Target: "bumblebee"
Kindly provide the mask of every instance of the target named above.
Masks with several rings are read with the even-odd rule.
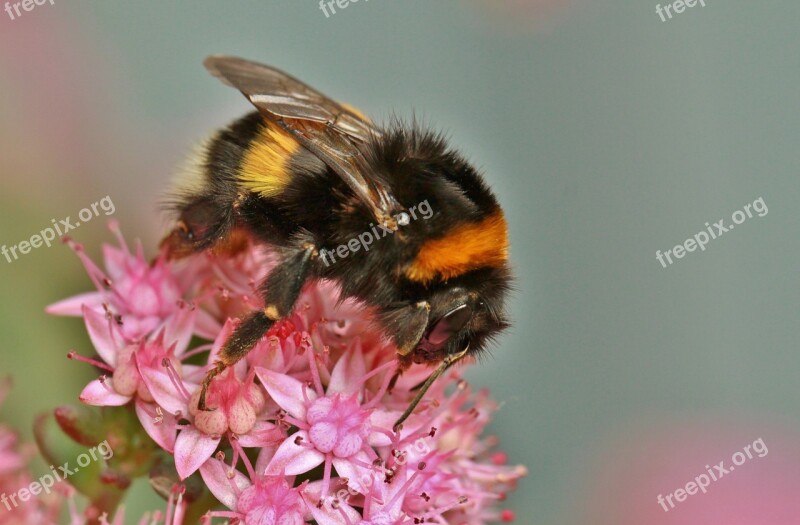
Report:
[[[273,324],[290,313],[305,282],[315,279],[330,279],[340,284],[344,296],[358,299],[375,308],[378,321],[396,347],[399,365],[393,381],[414,362],[437,366],[394,427],[398,429],[423,397],[428,387],[451,365],[484,349],[487,342],[508,325],[503,305],[511,278],[507,226],[502,209],[478,172],[437,133],[395,120],[383,127],[374,124],[355,109],[332,100],[288,74],[271,67],[231,56],[210,56],[203,64],[214,76],[242,92],[257,110],[233,122],[210,139],[202,151],[200,181],[174,195],[175,227],[162,243],[173,258],[227,245],[241,231],[275,249],[280,261],[259,287],[265,307],[241,320],[203,381],[198,407],[206,411],[205,394],[213,378],[245,356]]]

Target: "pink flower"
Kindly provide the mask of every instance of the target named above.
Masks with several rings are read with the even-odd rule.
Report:
[[[386,381],[381,391],[375,394],[365,392],[366,375],[363,368],[364,362],[360,352],[349,352],[340,358],[330,375],[327,390],[323,386],[315,364],[310,367],[314,389],[310,388],[296,378],[256,366],[256,372],[271,397],[287,413],[281,416],[285,422],[299,429],[296,433],[288,437],[280,446],[266,469],[267,474],[277,475],[283,473],[291,475],[303,474],[324,463],[322,498],[327,496],[331,475],[331,469],[335,468],[339,475],[358,479],[362,470],[369,467],[377,457],[369,442],[383,441],[390,432],[387,428],[374,426],[370,419],[388,384],[391,374],[385,374]],[[312,356],[313,348],[306,348],[306,354]],[[371,394],[371,399],[366,399],[367,394]]]
[[[151,266],[145,258],[141,244],[137,242],[135,254],[130,251],[115,221],[110,221],[109,228],[117,237],[119,248],[104,244],[103,251],[106,271],[101,270],[86,254],[82,246],[68,238],[64,239],[77,254],[95,286],[97,291],[78,295],[61,301],[49,306],[46,311],[51,314],[81,316],[85,306],[100,314],[109,316],[117,322],[126,341],[136,342],[154,333],[167,324],[178,314],[185,298],[170,265],[162,255]],[[195,330],[198,335],[210,336],[214,333],[215,324],[210,317],[199,315]]]
[[[356,300],[341,300],[339,286],[329,282],[311,283],[304,288],[292,313],[274,325],[246,356],[211,381],[206,399],[211,411],[197,410],[200,383],[243,315],[262,306],[256,288],[273,263],[270,254],[250,244],[234,255],[203,253],[175,262],[162,255],[148,265],[139,246],[136,255],[130,254],[113,224],[123,249],[105,249],[109,278],[92,264],[77,245],[72,244],[99,290],[51,306],[51,313],[82,314],[99,360],[73,356],[103,369],[107,374],[87,385],[80,397],[86,403],[113,407],[133,402],[140,424],[160,447],[174,456],[176,475],[183,482],[196,473],[224,507],[208,511],[205,520],[221,518],[246,524],[297,525],[313,521],[319,525],[401,525],[426,522],[476,525],[513,519],[513,513],[500,507],[506,495],[527,472],[524,467],[508,465],[504,454],[496,452],[497,438],[483,436],[496,406],[485,391],[475,395],[454,370],[439,380],[398,432],[392,426],[414,396],[413,388],[431,373],[425,366],[413,365],[388,389],[398,367],[395,348],[375,326],[372,313]],[[177,503],[170,517],[176,524],[179,514]],[[206,339],[192,348],[196,336]]]
[[[259,284],[275,264],[275,256],[264,248],[249,247],[231,255],[223,255],[210,252],[204,252],[182,260],[170,262],[175,277],[180,288],[209,314],[218,324],[216,332],[226,319],[241,317],[246,312],[263,306],[258,289]]]
[[[212,458],[207,460],[201,469],[202,478],[216,498],[233,511],[219,511],[207,513],[206,520],[209,524],[212,517],[237,518],[248,524],[279,525],[302,525],[305,521],[305,509],[301,494],[302,487],[291,487],[288,483],[294,479],[281,476],[258,476],[248,462],[249,478],[240,472],[228,466],[220,460]]]
[[[0,525],[13,525],[27,523],[47,525],[57,523],[63,499],[55,493],[49,493],[23,501],[18,497],[18,492],[21,488],[28,487],[33,480],[33,476],[28,470],[28,463],[33,455],[34,447],[27,445],[20,445],[18,435],[4,425],[0,424]],[[0,406],[11,387],[11,378],[2,378],[0,382]]]
[[[171,324],[167,325],[154,337],[133,343],[126,342],[121,326],[108,315],[104,316],[84,305],[82,309],[88,333],[96,351],[103,361],[85,358],[73,352],[69,354],[70,358],[87,362],[110,373],[111,377],[103,376],[89,384],[84,390],[79,398],[87,404],[99,406],[115,406],[126,404],[135,396],[146,402],[153,402],[153,397],[142,375],[154,370],[167,376],[163,370],[165,358],[176,368],[181,368],[181,360],[191,337],[195,311],[187,308],[180,309],[173,319]]]
[[[2,425],[0,425],[0,480],[18,471],[26,465],[27,461],[17,449],[17,444],[18,438],[16,434]],[[11,379],[8,376],[0,381],[0,404],[1,406],[11,386]]]
[[[186,352],[191,336],[197,311],[183,305],[155,336],[135,343],[126,342],[121,326],[109,315],[102,315],[84,305],[82,309],[87,330],[96,352],[103,361],[82,357],[74,352],[69,353],[70,358],[86,362],[109,373],[89,383],[80,394],[80,400],[89,405],[102,406],[123,406],[135,398],[135,409],[144,428],[157,443],[170,452],[174,450],[177,428],[177,417],[187,412],[187,408],[176,409],[174,405],[167,405],[167,410],[156,404],[154,394],[160,395],[162,391],[173,389],[180,371],[196,383],[200,381],[204,372],[201,367],[183,364],[182,360],[191,355]]]
[[[159,524],[170,525],[183,525],[187,507],[186,501],[182,498],[186,488],[180,485],[175,485],[172,489],[167,499],[167,503],[165,512],[160,511],[146,512],[136,523],[139,525],[155,525]],[[100,525],[126,525],[125,516],[126,514],[124,506],[120,506],[114,514],[113,520],[109,522],[109,516],[104,513],[99,518]],[[71,494],[69,504],[70,521],[70,525],[86,525],[92,521],[80,515],[75,506]]]
[[[178,368],[167,358],[161,356],[161,369],[154,365],[148,368],[140,361],[139,368],[156,404],[158,413],[165,419],[157,424],[150,413],[138,413],[139,419],[156,442],[175,456],[176,468],[182,480],[190,476],[214,453],[224,436],[247,447],[264,447],[282,439],[284,434],[277,426],[262,417],[266,403],[266,397],[261,386],[254,384],[255,370],[246,371],[243,362],[238,366],[229,368],[212,382],[207,399],[211,411],[198,411],[197,406],[200,390],[199,384],[206,371],[202,368],[183,365],[183,370],[189,371],[182,376]],[[234,323],[231,319],[223,328],[211,348],[210,359],[214,359],[233,330]],[[166,439],[156,439],[157,432],[163,436],[163,432],[170,432]],[[180,425],[176,423],[180,418],[186,421]]]

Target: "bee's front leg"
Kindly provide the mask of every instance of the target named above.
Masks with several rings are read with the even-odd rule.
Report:
[[[312,242],[301,242],[295,251],[288,256],[276,267],[272,270],[260,287],[265,306],[263,310],[252,313],[237,328],[225,343],[213,367],[207,374],[202,383],[198,404],[199,410],[214,410],[206,406],[206,395],[212,380],[228,367],[233,365],[247,355],[274,323],[290,313],[308,276],[312,261],[318,254],[316,247]]]
[[[398,307],[389,308],[381,313],[381,325],[393,336],[398,355],[402,357],[409,356],[422,338],[428,326],[431,305],[426,301],[419,301]]]
[[[398,308],[389,308],[381,313],[381,321],[384,328],[393,335],[398,355],[399,365],[387,388],[391,392],[400,376],[411,364],[414,350],[426,331],[429,322],[430,304],[426,301],[420,301],[415,303],[407,304]]]

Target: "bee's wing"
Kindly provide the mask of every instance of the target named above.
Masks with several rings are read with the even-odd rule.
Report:
[[[379,130],[357,114],[293,77],[272,67],[235,57],[214,55],[203,61],[206,68],[225,83],[240,90],[266,118],[279,124],[296,137],[300,143],[327,164],[354,192],[372,211],[378,221],[393,224],[392,216],[400,207],[386,187],[381,182],[370,176],[367,162],[358,145],[381,135]]]

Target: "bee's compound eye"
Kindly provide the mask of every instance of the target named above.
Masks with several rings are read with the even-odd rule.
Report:
[[[397,221],[398,225],[403,226],[407,226],[410,222],[410,218],[409,214],[405,212],[402,212],[397,215]]]

